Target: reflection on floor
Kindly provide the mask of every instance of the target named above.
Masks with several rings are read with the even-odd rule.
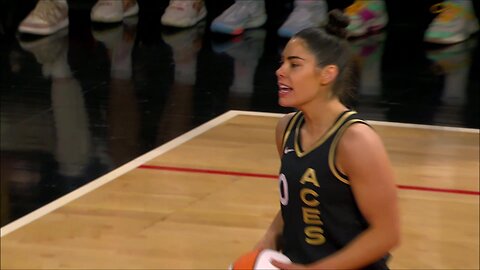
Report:
[[[7,32],[5,41],[0,43],[0,67],[1,203],[1,222],[2,226],[97,178],[142,154],[229,110],[259,111],[285,113],[291,110],[277,106],[277,86],[274,72],[278,66],[279,56],[285,41],[268,27],[247,31],[243,35],[231,38],[215,35],[208,31],[208,20],[186,30],[168,29],[160,25],[158,12],[145,12],[120,24],[106,26],[92,25],[89,20],[89,5],[70,10],[71,22],[69,29],[44,38],[17,35],[14,31]],[[450,46],[433,48],[405,41],[403,25],[396,29],[394,24],[386,32],[350,41],[361,65],[361,82],[355,107],[368,119],[397,122],[475,128],[479,129],[479,72],[477,35],[465,42]],[[14,29],[24,12],[12,12],[10,30]],[[35,2],[26,1],[27,6]]]

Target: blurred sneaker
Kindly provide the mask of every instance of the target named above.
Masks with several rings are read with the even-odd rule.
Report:
[[[356,0],[353,4],[346,8],[345,12],[350,19],[350,23],[347,29],[349,36],[356,37],[368,34],[372,32],[376,32],[385,27],[388,21],[388,17],[385,5],[384,0]]]
[[[37,4],[33,11],[20,23],[18,30],[22,33],[40,35],[49,35],[67,27],[69,23],[68,16],[68,6],[66,0],[40,0]]]
[[[203,21],[187,29],[181,29],[180,31],[170,32],[164,32],[162,35],[162,39],[171,47],[173,54],[173,60],[175,67],[175,82],[180,82],[185,85],[194,85],[196,80],[197,56],[202,46],[202,40],[205,30],[206,25]]]
[[[213,51],[218,54],[225,53],[229,55],[234,58],[241,60],[258,60],[263,53],[264,44],[266,36],[266,32],[265,29],[254,29],[245,31],[244,35],[238,38],[234,38],[226,42],[213,42],[212,47]]]
[[[350,41],[352,51],[359,66],[360,76],[358,94],[362,97],[379,97],[381,94],[381,63],[386,36],[385,32],[381,32],[375,34],[353,40]]]
[[[278,30],[279,36],[289,38],[298,32],[308,27],[321,26],[326,22],[327,16],[327,4],[325,0],[295,0],[295,8],[284,23]]]
[[[229,55],[234,61],[234,72],[233,81],[229,92],[236,97],[250,97],[254,91],[255,74],[260,58],[264,52],[264,46],[266,35],[266,29],[258,29],[246,30],[242,36],[233,38],[229,42],[217,43],[213,43],[212,47],[215,53]]]
[[[373,62],[380,62],[384,44],[386,38],[386,34],[384,32],[380,32],[366,37],[350,40],[350,43],[352,51],[361,66],[368,65]]]
[[[221,15],[214,19],[211,25],[211,31],[221,33],[232,35],[238,35],[243,33],[247,29],[260,27],[265,24],[267,18],[264,1],[260,0],[236,0],[234,4],[224,11]]]
[[[123,24],[116,24],[109,28],[97,29],[93,29],[92,32],[94,39],[104,44],[107,50],[112,50],[114,46],[119,44],[122,40],[124,27]]]
[[[427,30],[426,29],[424,40],[429,43],[446,44],[451,44],[460,42],[468,39],[471,35],[479,30],[479,24],[477,19],[474,14],[471,1],[453,2],[455,1],[447,1],[442,3],[434,5],[430,9],[432,13],[438,13],[438,15],[432,22]]]
[[[427,56],[432,62],[439,74],[447,74],[463,69],[467,68],[471,65],[472,59],[472,54],[477,44],[476,40],[473,38],[460,43],[438,49],[432,50],[427,50]]]
[[[205,18],[207,13],[203,0],[170,0],[169,4],[161,18],[162,25],[182,28],[190,27],[196,24]]]
[[[111,78],[121,79],[126,80],[131,78],[132,72],[132,53],[136,32],[136,25],[138,21],[136,17],[132,17],[124,20],[123,24],[116,24],[109,28],[105,28],[101,30],[93,30],[92,33],[94,38],[98,41],[104,44],[105,48],[107,49],[110,60],[110,72]]]
[[[444,119],[447,119],[443,116],[449,115],[448,119],[453,115],[463,115],[460,112],[456,113],[451,111],[454,107],[463,108],[468,101],[468,85],[471,66],[473,61],[472,56],[477,45],[477,41],[476,38],[471,38],[465,41],[441,48],[440,49],[427,51],[427,56],[432,62],[432,70],[443,79],[443,86],[441,99],[442,105],[437,113],[437,117]]]
[[[120,0],[98,0],[96,4],[92,8],[90,16],[92,21],[96,22],[107,23],[114,23],[122,21],[126,17],[132,16],[138,14],[139,9],[138,5],[136,1],[129,1],[125,2]]]
[[[66,28],[51,35],[37,39],[31,40],[27,40],[19,38],[19,44],[23,50],[27,51],[33,54],[36,60],[42,67],[42,73],[45,78],[54,77],[69,77],[71,73],[68,64],[67,58],[68,46],[68,31]]]

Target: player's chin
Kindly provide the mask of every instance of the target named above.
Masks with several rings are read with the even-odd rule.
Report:
[[[285,98],[279,97],[278,102],[279,105],[283,107],[294,107],[294,103],[290,100]]]

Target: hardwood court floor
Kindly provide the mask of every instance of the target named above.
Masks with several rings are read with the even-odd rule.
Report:
[[[1,269],[73,268],[116,269],[131,268],[225,269],[234,258],[251,248],[262,235],[279,208],[276,175],[279,164],[274,143],[274,128],[280,115],[230,112],[138,159],[110,174],[16,222],[2,228]],[[403,227],[403,243],[394,253],[391,268],[440,269],[479,269],[479,130],[460,130],[394,125],[372,122],[385,142],[397,175]]]

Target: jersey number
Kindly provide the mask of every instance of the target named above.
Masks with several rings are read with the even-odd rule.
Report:
[[[284,206],[288,205],[289,197],[288,189],[288,185],[287,180],[284,174],[280,174],[279,178],[280,192],[280,201],[283,206]]]

